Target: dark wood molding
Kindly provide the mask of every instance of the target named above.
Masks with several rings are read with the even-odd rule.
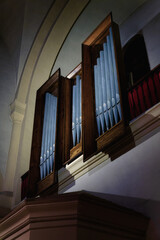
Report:
[[[37,183],[37,195],[42,193],[43,191],[47,189],[55,183],[54,172],[53,172],[48,175],[43,179]]]
[[[70,150],[70,160],[74,158],[80,154],[82,154],[82,142],[81,142],[78,144]]]
[[[104,39],[104,35],[106,35],[106,31],[107,33],[110,26],[111,26],[112,20],[112,13],[110,13],[97,27],[88,37],[83,43],[85,45],[90,46],[94,45],[97,40],[97,43],[99,43],[99,42],[103,37]]]
[[[65,129],[64,140],[65,144],[64,149],[64,159],[62,163],[63,165],[69,158],[70,160],[70,150],[72,146],[72,79],[65,78],[65,121],[64,119],[65,125]]]
[[[126,128],[123,121],[121,121],[118,123],[109,130],[104,133],[104,134],[100,136],[96,139],[97,143],[97,150],[99,151],[105,149],[105,147],[107,147],[115,142],[116,142],[124,135],[125,129]]]
[[[95,108],[94,85],[93,80],[92,64],[91,59],[91,47],[84,44],[82,46],[82,59],[83,57],[82,66],[82,139],[84,159],[88,158],[91,154],[96,151],[96,143],[95,139],[97,134],[98,133],[94,131],[97,129],[96,123]]]

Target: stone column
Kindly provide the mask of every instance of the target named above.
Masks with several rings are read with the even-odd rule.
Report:
[[[8,156],[6,171],[3,187],[3,194],[1,199],[3,202],[3,206],[10,207],[11,207],[13,195],[13,190],[15,178],[16,169],[18,156],[20,140],[21,130],[23,118],[24,118],[25,110],[26,105],[20,102],[16,99],[11,105],[11,117],[13,125],[12,126],[12,132],[11,136],[10,145]]]

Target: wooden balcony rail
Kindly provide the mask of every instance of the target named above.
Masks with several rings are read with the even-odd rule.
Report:
[[[160,65],[159,65],[151,71],[141,79],[128,90],[128,97],[130,113],[130,117],[129,115],[130,120],[132,120],[156,104],[160,101]]]

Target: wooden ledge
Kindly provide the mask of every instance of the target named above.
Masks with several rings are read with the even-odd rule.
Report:
[[[143,137],[147,135],[149,133],[155,129],[160,126],[160,102],[153,106],[153,107],[149,109],[144,113],[139,116],[135,119],[130,122],[130,127],[134,137],[135,143],[137,143],[141,141],[143,141]]]
[[[113,239],[114,235],[114,240],[123,239],[144,240],[145,235],[148,225],[149,219],[134,211],[120,206],[108,201],[94,196],[86,192],[77,192],[71,193],[50,196],[45,198],[29,199],[25,200],[0,222],[0,239],[10,239],[33,240],[37,239],[41,240],[43,239],[50,240],[54,238],[60,240],[68,239],[75,240],[81,239],[88,240],[91,236],[93,240],[98,239]]]
[[[83,160],[83,155],[82,155],[75,160],[69,164],[66,164],[66,167],[62,168],[58,171],[59,187],[59,192],[71,183],[80,177],[103,162],[109,163],[110,161],[109,155],[101,152],[97,154],[96,154],[89,159],[85,162]]]

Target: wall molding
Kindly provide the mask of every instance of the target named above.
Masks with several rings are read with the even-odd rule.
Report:
[[[148,134],[155,129],[160,126],[160,103],[155,104],[153,107],[149,109],[144,113],[139,116],[130,123],[130,127],[134,137],[135,143],[143,137]]]
[[[58,173],[59,185],[59,191],[60,191],[73,182],[91,170],[99,165],[104,162],[107,164],[111,161],[108,154],[107,154],[100,152],[99,153],[93,156],[85,162],[83,162],[83,155],[82,155],[75,160],[69,164],[66,164],[66,167],[61,168]]]

